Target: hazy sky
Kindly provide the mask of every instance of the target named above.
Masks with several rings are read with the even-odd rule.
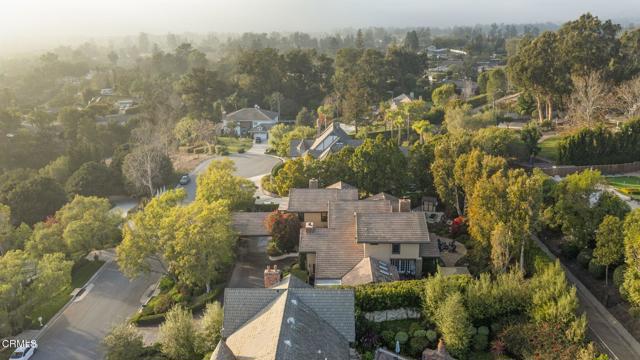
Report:
[[[640,0],[227,0],[186,0],[178,1],[156,0],[3,0],[0,9],[0,46],[36,40],[35,34],[44,34],[47,40],[63,37],[99,37],[113,35],[135,34],[142,31],[152,33],[211,32],[270,31],[274,30],[329,31],[337,28],[377,26],[441,26],[497,23],[558,22],[577,17],[581,13],[589,11],[603,18],[620,18],[640,17]]]

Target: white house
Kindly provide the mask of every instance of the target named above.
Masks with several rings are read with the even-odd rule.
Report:
[[[225,115],[223,119],[223,124],[225,128],[235,131],[238,136],[250,135],[255,139],[259,139],[264,142],[268,139],[268,130],[279,121],[279,114],[272,111],[262,109],[257,105],[252,108],[244,108]]]

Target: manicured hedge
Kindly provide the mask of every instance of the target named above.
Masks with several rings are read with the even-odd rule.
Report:
[[[604,127],[600,127],[592,129],[585,128],[574,134],[563,139],[559,145],[559,160],[561,164],[580,165],[588,165],[609,164],[628,163],[640,160],[640,118],[638,118],[628,122],[621,127],[620,131],[613,131]]]
[[[399,281],[387,283],[371,284],[362,285],[355,287],[355,297],[356,307],[364,312],[380,311],[385,310],[409,307],[414,308],[421,308],[422,300],[422,295],[424,291],[424,280],[408,280],[406,281]]]

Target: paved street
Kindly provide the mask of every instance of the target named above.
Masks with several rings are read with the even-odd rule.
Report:
[[[247,178],[251,178],[269,173],[274,165],[281,161],[276,157],[263,154],[267,146],[266,144],[254,144],[253,147],[243,154],[232,154],[225,157],[234,161],[237,169],[235,175]],[[187,192],[187,202],[192,202],[195,198],[197,176],[201,173],[206,170],[207,166],[214,160],[223,158],[221,157],[215,157],[199,164],[194,171],[189,174],[191,181],[185,188]]]
[[[79,301],[71,303],[60,316],[43,331],[38,341],[39,350],[33,360],[90,360],[101,359],[103,355],[100,344],[102,340],[112,326],[123,322],[139,308],[141,298],[150,285],[157,281],[158,275],[154,274],[129,280],[119,271],[116,262],[108,262],[91,282],[93,286],[86,294],[81,296]]]
[[[39,350],[34,359],[39,360],[94,360],[103,358],[100,343],[114,324],[122,323],[141,306],[140,301],[148,288],[158,280],[159,275],[155,274],[130,280],[121,273],[114,261],[106,264],[86,288],[90,291],[81,297],[80,301],[71,303],[57,319],[53,319],[38,339]],[[237,168],[236,175],[250,178],[269,173],[274,165],[281,160],[275,157],[264,155],[266,144],[256,145],[244,154],[233,154],[229,156],[235,163]],[[201,163],[190,175],[193,180],[186,186],[189,202],[195,198],[196,178],[199,173],[203,172],[213,159]],[[248,266],[246,270],[253,274],[259,272],[265,259],[261,258],[258,262],[251,261],[239,263],[239,269]]]
[[[591,293],[569,270],[563,266],[568,281],[576,286],[578,298],[579,298],[581,310],[587,313],[589,334],[593,341],[597,343],[602,350],[609,355],[612,360],[617,360],[640,359],[640,344]],[[533,238],[536,243],[552,260],[557,258],[548,248],[545,244],[536,237]]]

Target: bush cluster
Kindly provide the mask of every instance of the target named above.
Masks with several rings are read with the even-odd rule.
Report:
[[[407,307],[412,308],[420,308],[422,301],[422,295],[424,291],[424,281],[420,280],[405,281],[362,285],[355,287],[355,304],[357,309],[364,312],[380,311]]]

